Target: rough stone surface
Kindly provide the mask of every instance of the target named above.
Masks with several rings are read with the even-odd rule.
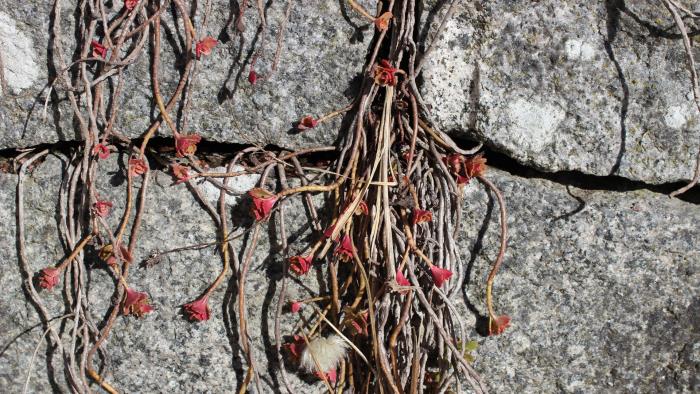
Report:
[[[260,43],[256,33],[258,21],[255,2],[248,2],[242,44],[233,21],[236,13],[229,1],[212,1],[212,11],[204,33],[218,39],[220,44],[198,64],[187,131],[200,133],[207,140],[240,143],[272,144],[293,148],[331,144],[336,138],[340,119],[336,118],[309,132],[291,135],[292,123],[307,115],[319,116],[346,106],[352,99],[352,81],[361,71],[370,36],[357,29],[361,20],[353,12],[348,13],[344,3],[313,0],[292,8],[287,26],[278,69],[269,80],[263,80],[269,73],[276,46],[275,38],[285,11],[285,2],[274,2],[267,11],[270,33],[263,54],[254,67],[261,77],[254,86],[247,82],[253,42]],[[8,88],[0,97],[0,148],[17,147],[79,138],[72,126],[72,111],[64,94],[59,94],[60,104],[50,104],[43,114],[47,91],[43,89],[49,78],[49,66],[59,69],[59,63],[50,49],[50,4],[0,0],[0,46]],[[158,112],[152,97],[150,74],[151,53],[147,51],[124,72],[125,84],[121,113],[115,127],[116,131],[131,137],[143,135]],[[183,52],[184,42],[181,21],[175,23],[167,12],[163,24],[160,77],[161,89],[166,99],[173,93],[179,77],[178,68],[181,62],[173,54]],[[71,54],[75,46],[73,14],[77,1],[61,1],[62,45],[65,53]],[[121,0],[110,3],[116,12],[122,5]],[[202,4],[194,26],[201,26]],[[171,136],[170,130],[163,126],[159,135]]]
[[[488,175],[504,190],[509,208],[510,248],[495,287],[496,309],[513,317],[512,328],[500,337],[479,338],[475,365],[495,392],[698,392],[700,359],[698,324],[700,277],[699,231],[700,213],[696,206],[646,191],[624,193],[577,189],[539,179],[526,179],[495,170]],[[225,322],[226,313],[236,320],[236,306],[226,301],[227,284],[212,297],[212,319],[204,324],[189,324],[179,314],[179,306],[195,298],[222,267],[220,258],[211,248],[196,252],[172,254],[151,269],[133,268],[129,279],[133,287],[150,293],[157,311],[142,319],[120,318],[108,343],[111,363],[106,376],[125,392],[230,392],[242,377],[235,372],[242,357],[232,347]],[[0,174],[0,220],[6,224],[0,234],[0,257],[5,263],[0,271],[0,387],[20,393],[32,355],[41,335],[33,307],[24,299],[15,250],[15,175]],[[183,185],[171,186],[171,176],[154,170],[136,261],[143,259],[153,251],[213,240],[216,227]],[[26,200],[28,261],[34,272],[59,259],[64,253],[59,247],[56,211],[60,169],[65,158],[51,156],[28,177]],[[250,331],[262,372],[272,370],[265,351],[273,342],[273,315],[279,288],[279,245],[268,237],[279,230],[273,223],[256,251],[248,285]],[[496,254],[498,238],[497,206],[476,182],[465,189],[464,258],[473,265],[470,283],[465,285],[467,301],[483,312],[483,284],[490,261]],[[89,269],[89,296],[95,318],[103,317],[114,283],[98,263]],[[115,212],[120,212],[124,200],[115,161],[101,163],[101,174],[113,173],[97,181],[100,193],[115,202]],[[302,207],[293,201],[287,212],[293,249],[308,237],[308,220]],[[31,374],[30,392],[50,392],[44,350],[41,346]],[[247,201],[232,196],[229,205],[236,226],[249,226]],[[60,291],[40,293],[55,317],[65,313]],[[303,382],[290,372],[290,379],[299,392],[323,392],[318,382]],[[297,283],[291,286],[291,298],[302,298],[306,294]],[[263,389],[272,392],[276,382],[266,372]],[[296,319],[286,314],[283,327],[289,327]],[[236,186],[245,189],[255,179],[249,179]],[[313,274],[303,284],[315,286]],[[213,202],[216,194],[202,186]],[[63,376],[55,377],[62,386]],[[472,312],[464,311],[474,321]]]
[[[628,3],[612,0],[600,2],[546,0],[534,3],[489,2],[477,11],[471,4],[461,5],[424,69],[423,93],[438,125],[447,131],[483,141],[523,163],[548,171],[575,170],[597,175],[613,174],[654,184],[689,179],[700,144],[700,117],[692,102],[682,43],[670,27],[672,23],[667,11],[652,1]],[[264,53],[254,68],[263,78],[254,86],[246,81],[252,54],[251,43],[256,42],[257,12],[252,2],[246,13],[242,45],[231,17],[236,14],[227,1],[212,1],[212,11],[205,32],[222,42],[198,66],[186,131],[197,132],[209,140],[239,143],[274,144],[291,149],[332,143],[336,138],[340,117],[306,133],[291,134],[292,123],[309,114],[317,117],[348,104],[367,52],[371,29],[359,28],[367,23],[343,3],[314,0],[292,10],[286,30],[280,66],[270,80],[263,80],[270,70],[275,47],[274,36],[279,28],[285,5],[273,2],[268,11],[270,32]],[[50,6],[0,0],[0,48],[7,91],[0,98],[0,149],[79,138],[71,122],[71,109],[63,93],[43,111],[47,90],[42,90],[58,64],[50,46]],[[150,54],[145,54],[125,72],[125,93],[115,130],[132,138],[143,134],[158,112],[151,97]],[[167,13],[164,26],[160,81],[166,98],[174,90],[181,62],[172,53],[182,53],[182,28]],[[73,53],[75,1],[60,3],[63,51]],[[429,11],[435,2],[428,2],[425,21],[436,22],[445,11],[445,3],[437,14]],[[159,135],[170,136],[171,132],[163,126]],[[201,12],[194,20],[200,26]]]
[[[700,210],[694,205],[648,191],[589,190],[491,169],[488,175],[504,192],[509,209],[509,250],[494,289],[497,311],[512,316],[512,327],[502,336],[486,338],[471,334],[479,343],[474,365],[494,392],[515,393],[596,392],[700,392],[700,340]],[[423,93],[438,126],[448,132],[480,140],[524,164],[548,171],[575,170],[597,175],[613,174],[654,184],[688,179],[700,141],[700,123],[689,93],[683,48],[666,10],[650,2],[599,2],[565,1],[511,2],[498,0],[477,9],[462,4],[424,69]],[[188,128],[209,140],[239,143],[272,144],[292,148],[333,143],[340,119],[299,135],[288,134],[292,122],[306,114],[319,115],[345,106],[365,58],[370,32],[356,27],[365,23],[342,2],[310,1],[292,9],[279,68],[272,78],[252,86],[246,81],[258,15],[254,3],[246,10],[244,42],[235,37],[230,2],[215,0],[206,31],[222,43],[198,65]],[[211,296],[212,319],[196,325],[183,319],[180,306],[196,298],[221,269],[221,258],[213,247],[168,255],[149,269],[133,266],[128,281],[135,289],[149,293],[156,311],[142,319],[119,318],[106,346],[110,357],[104,376],[123,392],[233,392],[243,379],[243,356],[238,347],[238,316],[235,283],[227,281]],[[46,83],[51,65],[49,5],[0,0],[0,52],[3,84],[0,88],[0,149],[77,139],[66,100],[47,107],[47,121],[42,116]],[[21,392],[28,376],[28,392],[66,392],[60,354],[50,360],[36,311],[23,292],[16,246],[16,176],[0,172],[0,269],[0,392]],[[144,260],[153,252],[215,240],[216,225],[185,185],[173,185],[171,175],[153,170],[135,261]],[[276,237],[279,228],[274,221],[263,228],[246,287],[249,329],[265,392],[278,392],[281,383],[274,353],[274,313],[280,289],[282,251]],[[52,154],[27,177],[25,200],[27,261],[31,275],[66,255],[59,230],[58,193],[66,157]],[[464,259],[472,268],[461,299],[454,300],[471,324],[484,312],[484,281],[498,245],[498,206],[476,181],[465,188]],[[157,113],[151,98],[148,54],[125,72],[127,80],[117,131],[133,138],[143,133]],[[85,260],[90,314],[97,323],[105,317],[115,282],[90,246]],[[114,155],[100,165],[99,196],[114,202],[113,213],[124,209],[124,156]],[[160,81],[166,97],[175,89],[177,61],[172,52],[182,51],[182,29],[166,15]],[[284,204],[292,253],[311,239],[307,213],[297,198]],[[272,3],[267,14],[271,29],[266,51],[255,67],[260,76],[268,74],[284,3]],[[42,301],[68,339],[71,327],[61,290],[40,291]],[[251,226],[248,200],[233,194],[225,201],[237,229]],[[61,2],[62,46],[73,49],[75,1]],[[289,299],[304,298],[319,288],[318,277],[311,275],[290,285]],[[319,381],[287,371],[295,392],[324,392]],[[232,187],[243,193],[257,183],[257,175],[232,180]],[[219,191],[209,184],[199,184],[203,195],[214,205]],[[433,2],[428,2],[423,20],[435,23],[446,9],[430,12]],[[289,333],[298,316],[284,313],[282,333]]]
[[[523,179],[492,170],[490,176],[504,192],[509,210],[509,249],[494,289],[497,311],[512,316],[512,330],[505,335],[484,340],[477,354],[477,367],[488,380],[494,392],[535,393],[573,392],[697,392],[700,386],[697,376],[700,369],[700,297],[700,232],[697,225],[700,215],[697,206],[670,199],[666,196],[645,191],[627,192],[584,190],[537,179]],[[472,253],[477,250],[472,281],[467,292],[469,299],[482,310],[484,282],[489,264],[498,252],[498,206],[487,199],[480,186],[471,185],[464,198],[470,202],[465,223]],[[487,217],[489,203],[494,208]]]
[[[424,98],[431,107],[434,119],[441,128],[481,141],[525,164],[547,171],[575,170],[596,175],[614,174],[651,183],[662,183],[690,179],[700,144],[700,116],[693,103],[684,50],[669,13],[660,3],[649,1],[546,1],[533,2],[489,1],[479,11],[464,3],[450,22],[424,70]],[[700,53],[694,48],[696,59]]]
[[[39,77],[39,69],[34,60],[34,45],[29,37],[18,29],[14,20],[4,12],[0,12],[0,57],[2,60],[3,68],[2,73],[4,86],[0,86],[0,94],[6,86],[8,90],[12,89],[15,93],[19,93],[23,89],[31,87]]]
[[[229,321],[238,322],[237,299],[229,294],[236,291],[235,281],[226,282],[211,296],[212,318],[207,323],[193,324],[183,318],[180,306],[197,298],[221,270],[221,257],[212,247],[201,250],[166,255],[158,264],[148,269],[133,267],[129,279],[130,287],[149,294],[156,311],[142,319],[118,318],[107,345],[111,361],[106,377],[124,392],[224,392],[233,390],[243,378],[239,369],[244,356],[238,352],[237,323],[227,326]],[[133,256],[138,263],[154,252],[216,240],[216,226],[184,185],[172,186],[172,176],[153,170],[139,244]],[[6,290],[0,298],[0,344],[1,348],[0,386],[10,388],[10,392],[21,392],[34,347],[40,343],[41,329],[35,326],[39,321],[34,309],[22,294],[20,273],[14,247],[2,248],[0,257],[9,263],[0,271],[0,285]],[[25,201],[27,258],[33,273],[48,265],[57,263],[63,255],[57,235],[57,200],[50,196],[57,195],[63,157],[50,157],[27,180]],[[261,232],[261,239],[253,258],[246,291],[248,295],[250,330],[260,370],[268,371],[268,357],[264,351],[274,346],[273,324],[280,273],[280,246],[269,241],[268,235],[278,230],[272,225]],[[105,266],[96,260],[95,251],[90,250],[88,264],[89,301],[96,321],[104,317],[112,295],[114,283]],[[0,215],[3,221],[2,245],[15,245],[14,217],[16,176],[0,175],[2,209]],[[99,180],[97,187],[101,197],[114,202],[113,212],[122,212],[124,208],[124,186],[113,186],[124,180],[117,174],[119,164],[113,158],[100,169],[105,177]],[[45,359],[46,350],[42,344],[31,374],[30,392],[51,392]],[[286,211],[292,242],[308,234],[303,207],[294,202]],[[227,201],[236,227],[248,227],[252,224],[247,201],[232,195]],[[43,301],[56,317],[64,314],[62,292],[55,290],[40,292]],[[215,204],[218,196],[213,187],[201,186],[203,195],[210,197],[210,203]],[[264,374],[264,390],[269,390],[273,381],[269,374]],[[302,388],[304,383],[293,374],[289,374],[291,383]],[[243,179],[240,184],[232,183],[233,187],[247,189],[250,179]],[[286,328],[294,321],[288,313],[282,316]],[[307,297],[292,289],[289,294],[291,298]],[[66,386],[60,372],[55,378],[59,386]],[[52,362],[57,371],[61,370],[60,356]],[[110,224],[115,227],[119,218],[111,214]]]

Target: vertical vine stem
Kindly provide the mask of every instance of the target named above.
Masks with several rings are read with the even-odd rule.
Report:
[[[490,189],[496,196],[499,205],[500,233],[500,244],[498,254],[494,262],[487,278],[486,287],[486,300],[489,317],[489,327],[491,327],[491,321],[497,317],[494,311],[492,297],[492,290],[496,275],[503,261],[506,249],[507,239],[507,215],[505,203],[502,193],[500,191],[493,182],[482,176],[477,178]]]

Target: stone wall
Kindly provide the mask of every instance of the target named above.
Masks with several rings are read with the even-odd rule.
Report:
[[[653,2],[567,1],[512,2],[498,0],[479,6],[462,3],[425,68],[421,89],[436,124],[456,137],[480,141],[524,167],[537,169],[533,176],[494,167],[488,175],[504,192],[509,210],[510,239],[505,263],[495,287],[497,309],[512,316],[512,328],[497,338],[472,335],[479,343],[473,364],[494,392],[696,392],[700,389],[699,302],[700,280],[700,210],[695,202],[670,199],[650,185],[689,179],[700,142],[700,119],[692,104],[682,44],[665,10]],[[290,134],[291,123],[308,114],[317,116],[344,106],[351,100],[373,31],[343,2],[312,0],[292,12],[279,68],[272,78],[252,86],[245,80],[255,29],[246,30],[244,46],[227,36],[231,24],[229,12],[215,12],[209,23],[210,34],[221,41],[221,48],[204,61],[197,78],[190,127],[208,141],[298,148],[334,143],[339,119],[306,133]],[[106,346],[111,358],[105,376],[123,392],[231,392],[243,378],[232,301],[233,281],[213,294],[212,320],[194,325],[180,315],[181,306],[194,298],[221,269],[221,257],[212,248],[169,255],[152,268],[133,268],[130,282],[153,298],[155,312],[142,319],[119,319]],[[20,148],[76,139],[65,100],[44,106],[52,63],[49,47],[49,4],[0,0],[0,45],[5,83],[0,98],[0,148]],[[4,392],[20,392],[29,376],[29,392],[65,392],[65,377],[50,373],[50,365],[60,372],[60,356],[48,361],[37,314],[23,293],[16,246],[16,174],[0,173],[0,261],[0,386]],[[136,261],[141,261],[154,252],[216,239],[216,227],[185,185],[173,185],[171,175],[154,170]],[[248,285],[250,330],[266,391],[281,391],[278,367],[272,352],[274,311],[279,290],[281,253],[274,220],[256,251]],[[34,272],[60,259],[65,254],[58,233],[57,193],[67,156],[58,148],[28,176],[25,194],[27,261]],[[457,305],[474,322],[484,303],[483,289],[488,267],[497,252],[498,214],[494,199],[476,182],[464,189],[463,258],[472,267]],[[141,59],[126,71],[128,89],[117,131],[132,138],[141,135],[156,114],[150,98],[149,59]],[[88,275],[90,308],[97,320],[106,313],[114,281],[91,253]],[[98,191],[115,204],[115,213],[124,209],[123,154],[101,164]],[[643,182],[633,189],[613,186],[603,188],[544,174],[566,170],[603,177],[610,175]],[[292,245],[309,235],[309,218],[299,202],[285,203]],[[250,226],[247,200],[234,196],[226,200],[236,227]],[[64,314],[61,291],[40,293],[54,317]],[[324,392],[318,380],[302,380],[290,370],[289,377],[299,392]],[[70,46],[72,0],[61,3],[65,45]],[[171,67],[179,43],[173,36],[162,63]],[[285,5],[274,2],[269,11],[273,31]],[[235,186],[243,192],[254,185],[255,178],[239,179]],[[203,194],[215,202],[219,191],[203,182]],[[295,286],[290,298],[306,297],[303,287]],[[423,20],[437,19],[427,2]],[[228,2],[213,1],[214,9],[228,10]],[[316,289],[319,279],[313,275],[304,284]],[[177,82],[164,75],[165,91]],[[261,62],[261,75],[269,70],[270,60]],[[284,328],[297,320],[284,314]]]

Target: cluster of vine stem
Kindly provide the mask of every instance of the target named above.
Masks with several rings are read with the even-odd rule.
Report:
[[[466,274],[458,242],[464,192],[442,160],[448,154],[472,155],[481,149],[463,150],[433,124],[415,81],[458,2],[452,0],[427,49],[420,54],[414,35],[419,26],[415,0],[392,0],[378,8],[393,15],[390,28],[377,30],[364,71],[359,95],[350,105],[320,117],[320,122],[348,112],[351,132],[335,147],[322,147],[274,154],[256,146],[242,150],[229,162],[226,173],[205,172],[193,155],[180,159],[169,158],[149,148],[149,142],[164,123],[175,138],[187,133],[187,120],[199,64],[193,53],[194,45],[205,36],[212,0],[207,1],[197,29],[192,21],[197,10],[185,7],[183,0],[141,1],[131,10],[109,11],[102,0],[79,1],[75,14],[78,45],[69,64],[62,44],[62,0],[53,0],[52,52],[57,72],[46,98],[55,90],[65,93],[84,145],[68,159],[59,192],[60,233],[67,256],[58,267],[65,269],[64,295],[70,311],[58,319],[73,322],[68,338],[56,326],[32,281],[32,271],[25,255],[24,180],[29,167],[47,154],[49,150],[23,152],[18,158],[18,250],[26,289],[41,318],[51,347],[60,351],[71,391],[90,392],[90,379],[112,394],[118,391],[102,376],[108,368],[104,345],[122,308],[147,198],[150,174],[147,156],[165,165],[186,161],[197,173],[185,182],[218,226],[217,242],[191,246],[189,250],[218,244],[224,268],[202,295],[207,297],[223,282],[231,269],[238,283],[238,322],[240,343],[248,367],[238,392],[245,392],[253,381],[258,391],[263,393],[247,320],[246,279],[265,220],[236,233],[229,231],[225,196],[233,191],[227,186],[230,178],[245,174],[261,174],[259,186],[275,190],[279,203],[273,214],[279,225],[284,257],[292,253],[286,239],[285,206],[291,198],[300,197],[307,206],[318,241],[301,252],[315,255],[316,267],[327,270],[329,294],[317,295],[307,300],[313,315],[301,318],[296,330],[306,341],[331,332],[341,336],[352,350],[341,363],[335,389],[322,373],[321,378],[329,391],[386,392],[421,392],[428,383],[443,392],[465,380],[476,393],[486,392],[486,386],[464,357],[460,344],[467,343],[467,324],[450,298],[459,291]],[[141,174],[126,170],[126,205],[116,230],[90,209],[100,197],[95,185],[100,169],[93,148],[109,143],[125,145],[128,157],[145,162],[146,172]],[[143,135],[139,147],[119,131],[119,109],[129,66],[137,62],[147,46],[152,48],[151,73],[153,96],[159,115]],[[86,290],[86,263],[84,250],[87,245],[111,245],[117,263],[109,269],[116,283],[107,320],[98,325],[91,315]],[[184,62],[176,88],[165,101],[160,86],[161,27],[164,11],[172,5],[184,31]],[[506,241],[506,213],[503,197],[492,182],[480,175],[477,179],[496,195],[500,208],[501,236],[500,249],[487,281],[487,311],[489,319],[495,318],[491,297],[494,278],[504,256]],[[289,267],[286,262],[275,317],[275,343],[279,365],[285,365],[280,317],[287,301]],[[328,171],[302,166],[299,157],[311,152],[336,151],[337,158]],[[383,58],[396,65],[398,84],[381,85],[373,80],[374,66]],[[350,234],[354,251],[351,261],[342,263],[331,251],[336,238]],[[263,1],[257,0],[261,43],[251,60],[251,69],[263,53],[268,29]],[[293,2],[288,0],[269,73],[260,80],[270,77],[278,65],[284,30]],[[436,287],[426,271],[435,264],[455,274],[443,287]],[[332,194],[331,216],[318,214],[311,198],[314,193]],[[212,206],[203,195],[196,178],[212,183],[221,190],[217,207]],[[410,221],[410,211],[419,208],[432,210],[434,220],[418,226]],[[252,233],[240,259],[231,241],[248,232]],[[91,43],[98,36],[109,51],[105,58],[93,55]],[[349,332],[363,315],[369,317],[367,334]],[[396,272],[406,272],[411,285],[403,288],[396,283]],[[351,0],[350,5],[371,21],[377,18]],[[301,185],[290,187],[286,172],[292,169]],[[362,202],[369,208],[367,217],[353,214]],[[236,27],[242,33],[245,2],[241,6]],[[284,366],[280,371],[286,388],[292,392]],[[329,238],[321,235],[324,229],[334,226]],[[177,107],[182,110],[179,119],[170,115]],[[237,165],[244,165],[244,171],[233,171]]]
[[[435,386],[443,392],[463,379],[477,392],[486,392],[484,383],[465,359],[457,344],[466,342],[466,324],[449,298],[458,290],[465,274],[457,242],[462,205],[461,190],[442,160],[448,153],[474,154],[478,149],[463,152],[446,134],[429,125],[429,111],[424,107],[415,83],[416,73],[425,57],[418,59],[413,36],[415,3],[407,2],[389,2],[387,9],[396,15],[389,43],[385,42],[386,30],[379,33],[364,71],[366,77],[352,111],[351,133],[342,143],[333,171],[335,178],[327,184],[311,184],[295,157],[291,165],[283,161],[284,152],[264,170],[277,169],[279,183],[277,215],[285,257],[290,253],[286,240],[284,206],[290,198],[302,194],[309,209],[318,241],[297,252],[325,264],[330,294],[314,296],[305,301],[313,313],[310,320],[301,315],[296,330],[307,344],[312,337],[333,333],[341,335],[353,352],[340,364],[338,381],[334,389],[324,374],[319,375],[330,392],[390,392],[421,392],[427,377],[436,378]],[[398,86],[381,86],[372,81],[371,75],[381,49],[392,63],[409,66]],[[478,179],[496,194],[501,214],[501,247],[487,282],[488,318],[495,318],[491,297],[493,281],[504,256],[506,235],[505,206],[502,196],[494,184],[484,177]],[[280,318],[287,301],[287,274],[290,269],[286,265],[274,321],[278,363],[285,365]],[[333,193],[332,221],[322,226],[309,198],[309,193]],[[424,273],[433,260],[455,273],[455,279],[441,289]],[[346,263],[329,253],[340,234],[350,234],[355,252],[351,261]],[[434,209],[435,219],[427,226],[410,224],[407,211],[421,207]],[[241,339],[248,342],[245,319],[245,262],[239,289]],[[348,333],[361,315],[369,317],[367,335]],[[396,269],[407,271],[411,284],[408,289],[400,289],[395,280]],[[301,178],[301,186],[289,187],[285,170],[292,166]],[[356,216],[355,212],[361,202],[368,206],[369,216]],[[245,256],[250,256],[256,245],[258,224]],[[251,358],[242,392],[250,378],[254,363]],[[242,173],[207,173],[213,177],[237,176]],[[400,201],[408,189],[414,197],[412,202]],[[263,179],[259,185],[269,190],[277,187]],[[291,393],[286,373],[282,367],[283,382]],[[401,159],[402,149],[407,147],[408,159]],[[446,14],[453,14],[454,2]],[[330,234],[320,234],[328,227]]]
[[[102,375],[108,368],[104,344],[120,312],[144,211],[151,172],[138,175],[126,170],[126,205],[116,230],[90,209],[100,197],[95,185],[100,170],[93,150],[97,144],[122,144],[130,157],[145,160],[147,156],[166,166],[183,160],[196,171],[186,184],[216,223],[218,234],[216,241],[174,249],[157,255],[219,245],[224,267],[202,296],[210,296],[233,270],[236,280],[239,336],[248,369],[238,391],[246,392],[251,382],[263,393],[247,319],[246,280],[265,219],[237,232],[230,231],[225,196],[233,192],[228,183],[231,177],[260,173],[260,187],[274,191],[279,200],[271,215],[278,225],[284,260],[281,288],[275,312],[275,348],[283,384],[292,393],[285,366],[291,364],[285,356],[281,317],[288,302],[289,276],[287,258],[296,253],[314,257],[316,269],[326,271],[328,294],[313,294],[303,302],[308,306],[291,334],[299,333],[305,344],[319,336],[334,333],[341,336],[351,350],[338,367],[338,381],[334,384],[322,373],[320,377],[328,391],[418,393],[428,384],[440,393],[461,385],[463,379],[477,393],[486,392],[485,384],[465,359],[462,345],[467,341],[467,323],[451,300],[467,276],[458,244],[464,192],[442,160],[448,154],[472,155],[481,149],[463,150],[435,126],[415,82],[444,27],[457,9],[458,0],[451,1],[425,50],[414,39],[419,28],[415,0],[394,0],[378,5],[377,17],[352,0],[347,3],[371,23],[387,11],[393,15],[389,29],[377,29],[363,73],[364,77],[358,97],[346,107],[317,118],[320,123],[347,112],[351,130],[339,145],[272,154],[257,145],[240,151],[231,160],[225,173],[207,172],[193,156],[175,160],[149,149],[150,140],[164,123],[175,138],[187,133],[189,110],[200,63],[193,54],[193,46],[203,38],[212,9],[211,0],[206,1],[198,28],[193,24],[197,6],[186,8],[183,0],[139,1],[132,10],[110,11],[101,0],[80,0],[75,11],[78,43],[68,63],[62,40],[63,0],[53,0],[51,53],[57,75],[48,87],[46,107],[54,90],[65,94],[84,145],[68,159],[59,191],[59,228],[66,256],[57,267],[65,270],[63,293],[68,312],[53,319],[32,280],[33,270],[26,255],[25,238],[24,183],[28,170],[50,151],[23,151],[18,157],[17,201],[18,258],[28,296],[39,314],[49,346],[60,353],[70,391],[90,392],[88,377],[112,394],[118,392]],[[152,48],[151,73],[153,95],[159,115],[144,133],[139,147],[119,131],[119,109],[129,66],[138,61],[148,47]],[[85,247],[94,244],[112,245],[117,264],[110,269],[115,281],[112,306],[104,323],[94,323],[87,297]],[[165,10],[172,6],[182,24],[184,66],[172,95],[165,101],[160,86],[161,25]],[[287,244],[286,204],[299,196],[307,206],[316,242],[302,250]],[[486,283],[486,313],[490,323],[496,316],[492,302],[493,282],[505,255],[507,234],[505,202],[495,184],[481,175],[476,178],[496,196],[500,211],[500,246]],[[672,15],[683,39],[696,106],[700,112],[700,89],[685,18],[700,18],[676,0],[660,0]],[[269,73],[257,79],[269,79],[279,65],[285,29],[294,1],[288,0],[278,31]],[[251,71],[264,53],[268,31],[264,2],[257,0],[259,44],[250,61]],[[328,170],[302,166],[299,157],[311,153],[337,151],[337,159]],[[385,85],[373,81],[374,66],[383,58],[397,66],[398,83]],[[340,261],[331,250],[340,235],[350,235],[354,251],[351,261]],[[426,273],[433,264],[452,271],[453,278],[438,288]],[[220,188],[218,207],[211,206],[199,188],[198,178]],[[314,192],[332,195],[331,215],[319,215],[312,199]],[[433,221],[417,225],[410,220],[412,209],[431,209]],[[91,43],[98,35],[109,52],[105,58],[92,55]],[[244,14],[249,5],[243,0],[235,25],[238,33],[245,31]],[[692,182],[671,195],[679,195],[694,186],[700,178],[700,153]],[[250,233],[249,242],[241,246],[245,253],[239,254],[231,241]],[[396,281],[396,272],[406,272],[411,286],[399,286]],[[290,186],[287,170],[296,174],[298,186]],[[354,214],[361,203],[367,205],[367,216]],[[353,329],[361,322],[367,325],[364,333]],[[182,111],[177,120],[169,115],[178,108]],[[94,366],[97,354],[101,360],[100,367]],[[72,322],[66,335],[65,321]],[[331,227],[329,238],[322,234]],[[29,387],[29,373],[23,391]]]
[[[164,121],[175,136],[186,133],[188,114],[192,102],[191,94],[197,73],[197,62],[193,52],[194,44],[205,36],[198,34],[192,22],[197,10],[185,8],[184,0],[138,1],[131,10],[125,6],[115,12],[100,0],[85,0],[77,3],[74,16],[77,45],[69,56],[64,48],[63,26],[65,7],[62,0],[54,0],[52,5],[51,58],[56,73],[47,88],[44,113],[51,99],[59,98],[55,91],[64,94],[72,109],[72,115],[83,142],[82,149],[68,158],[59,193],[60,236],[68,256],[56,267],[65,271],[64,295],[70,312],[59,319],[72,319],[72,329],[68,339],[64,339],[63,330],[56,330],[47,308],[36,290],[25,252],[24,178],[30,166],[48,154],[48,150],[23,152],[14,160],[20,164],[17,201],[18,243],[19,261],[24,277],[24,284],[49,336],[49,346],[59,350],[63,356],[65,373],[70,389],[77,392],[90,392],[88,376],[109,392],[117,392],[100,374],[94,366],[94,356],[99,353],[104,363],[108,361],[102,347],[121,311],[120,305],[128,288],[127,280],[131,261],[138,239],[150,177],[148,170],[141,178],[127,171],[126,206],[116,231],[112,229],[105,220],[92,212],[91,207],[100,198],[95,186],[98,175],[98,160],[93,150],[97,144],[120,144],[127,147],[127,152],[131,157],[142,160],[147,167],[148,143]],[[119,132],[119,117],[125,81],[129,74],[128,67],[139,61],[148,45],[152,48],[151,72],[153,92],[160,114],[143,135],[140,147],[135,146],[129,137]],[[91,315],[86,292],[84,247],[96,244],[117,246],[122,245],[130,222],[131,226],[126,247],[112,247],[118,263],[111,269],[117,285],[113,295],[113,304],[105,323],[97,325]],[[176,87],[166,104],[159,87],[161,19],[172,4],[177,14],[175,20],[181,20],[186,46],[180,49],[186,62]],[[277,34],[277,47],[268,79],[272,74],[278,63],[284,35],[283,28]],[[267,29],[262,2],[258,0],[259,34],[266,38]],[[211,0],[207,0],[199,31],[207,31],[207,20],[211,12]],[[177,105],[182,111],[180,132],[169,115]],[[228,266],[228,255],[224,252],[224,270],[208,291],[213,291],[224,279]],[[93,41],[99,40],[108,51],[104,58],[95,54]],[[239,32],[244,30],[245,7],[241,7],[236,25]],[[219,221],[222,231],[226,232],[225,222]],[[136,199],[134,190],[139,182],[140,186]],[[283,25],[289,16],[290,0]],[[222,245],[228,241],[222,236]],[[256,57],[263,53],[259,48]]]

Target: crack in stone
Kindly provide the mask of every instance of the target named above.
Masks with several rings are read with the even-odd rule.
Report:
[[[628,192],[642,190],[666,195],[686,184],[683,182],[674,182],[655,184],[630,179],[616,175],[593,175],[574,170],[547,172],[521,163],[507,154],[484,145],[483,151],[489,166],[509,173],[515,176],[527,179],[542,179],[565,186],[570,186],[585,190],[596,191]],[[197,156],[212,166],[219,166],[225,159],[253,145],[202,140],[198,147]],[[10,161],[22,151],[30,149],[38,150],[47,148],[54,152],[68,154],[82,147],[83,141],[63,141],[52,144],[42,144],[20,148],[16,148],[0,150],[0,166],[6,170],[11,167],[1,165]],[[167,137],[155,137],[149,141],[149,147],[165,154],[174,149],[174,139]],[[337,155],[333,152],[318,152],[307,154],[303,156],[306,161],[313,164],[335,159]],[[696,187],[676,198],[682,201],[693,204],[700,205],[700,188]],[[476,142],[465,139],[454,139],[458,146],[466,149],[474,146]],[[290,149],[276,145],[268,145],[263,148],[269,151],[291,151]],[[114,143],[120,152],[126,152],[126,144]],[[138,145],[141,139],[133,139],[134,144]],[[154,168],[160,167],[156,164]]]
[[[533,178],[547,180],[565,186],[571,186],[581,189],[595,191],[627,192],[641,190],[667,195],[685,185],[687,182],[672,182],[657,184],[653,184],[641,181],[633,180],[617,175],[593,175],[574,170],[547,172],[523,164],[503,153],[485,147],[485,155],[489,166],[502,170],[519,177],[529,179]],[[700,189],[696,187],[681,195],[676,198],[682,201],[693,204],[700,205]]]

